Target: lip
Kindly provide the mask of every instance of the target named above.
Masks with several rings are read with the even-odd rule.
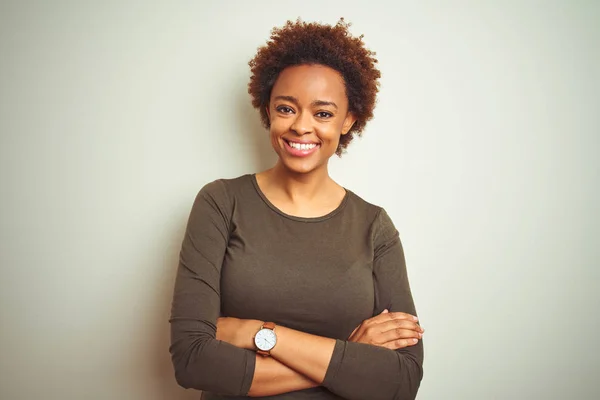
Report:
[[[287,153],[295,157],[305,157],[310,155],[317,151],[320,147],[319,143],[308,141],[303,141],[291,140],[283,139],[285,149],[286,149]],[[288,142],[303,144],[316,144],[315,148],[305,150],[297,149],[290,146]]]
[[[301,144],[319,144],[319,142],[313,141],[307,141],[292,139],[283,138],[283,140],[287,142],[291,142]]]

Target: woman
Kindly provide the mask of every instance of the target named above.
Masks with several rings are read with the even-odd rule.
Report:
[[[298,22],[273,30],[271,38],[250,63],[252,74],[249,91],[267,129],[278,160],[274,168],[255,174],[209,183],[200,191],[193,206],[181,252],[171,318],[172,339],[171,352],[178,383],[184,387],[203,390],[203,399],[243,398],[269,396],[273,399],[414,399],[422,377],[422,329],[418,323],[407,277],[402,247],[395,227],[383,209],[370,204],[332,180],[328,173],[328,160],[335,154],[341,154],[355,134],[359,134],[372,116],[380,73],[375,67],[374,53],[366,49],[361,39],[350,36],[347,24],[341,20],[336,26]]]

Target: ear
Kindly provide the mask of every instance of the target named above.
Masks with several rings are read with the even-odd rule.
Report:
[[[271,117],[270,114],[270,104],[267,104],[265,107],[266,112],[269,119],[269,121]]]
[[[343,123],[342,128],[341,134],[343,135],[347,134],[352,127],[356,121],[357,119],[353,114],[349,112],[346,116]]]

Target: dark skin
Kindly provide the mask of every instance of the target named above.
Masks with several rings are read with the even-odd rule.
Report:
[[[316,65],[288,67],[281,73],[272,90],[268,113],[270,120],[270,139],[272,146],[279,157],[274,167],[257,175],[259,186],[272,203],[287,214],[306,217],[316,217],[324,215],[338,207],[346,191],[329,176],[328,165],[330,158],[335,154],[341,135],[346,135],[355,121],[354,116],[348,112],[348,104],[343,79],[339,73],[330,68]],[[317,144],[316,150],[308,156],[302,157],[291,155],[286,142],[311,142]]]
[[[336,70],[320,65],[300,65],[286,68],[279,76],[273,88],[268,109],[271,143],[279,158],[274,167],[256,175],[261,190],[271,203],[287,214],[302,217],[317,217],[327,214],[337,208],[345,195],[345,190],[330,177],[328,171],[329,160],[335,153],[341,136],[347,134],[356,119],[349,111],[343,78]],[[309,334],[284,327],[277,326],[277,344],[271,352],[271,358],[257,355],[255,371],[249,396],[269,396],[317,386],[322,383],[331,359],[335,343],[334,339]],[[424,331],[418,324],[416,317],[400,312],[390,313],[386,311],[362,322],[347,340],[388,348],[393,350],[414,345],[421,339]],[[217,321],[217,338],[241,348],[256,350],[252,339],[264,322],[225,317]],[[295,145],[303,154],[293,150]]]

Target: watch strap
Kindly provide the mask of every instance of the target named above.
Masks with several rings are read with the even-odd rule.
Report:
[[[272,322],[265,322],[262,327],[262,329],[269,329],[274,330],[276,325]]]

